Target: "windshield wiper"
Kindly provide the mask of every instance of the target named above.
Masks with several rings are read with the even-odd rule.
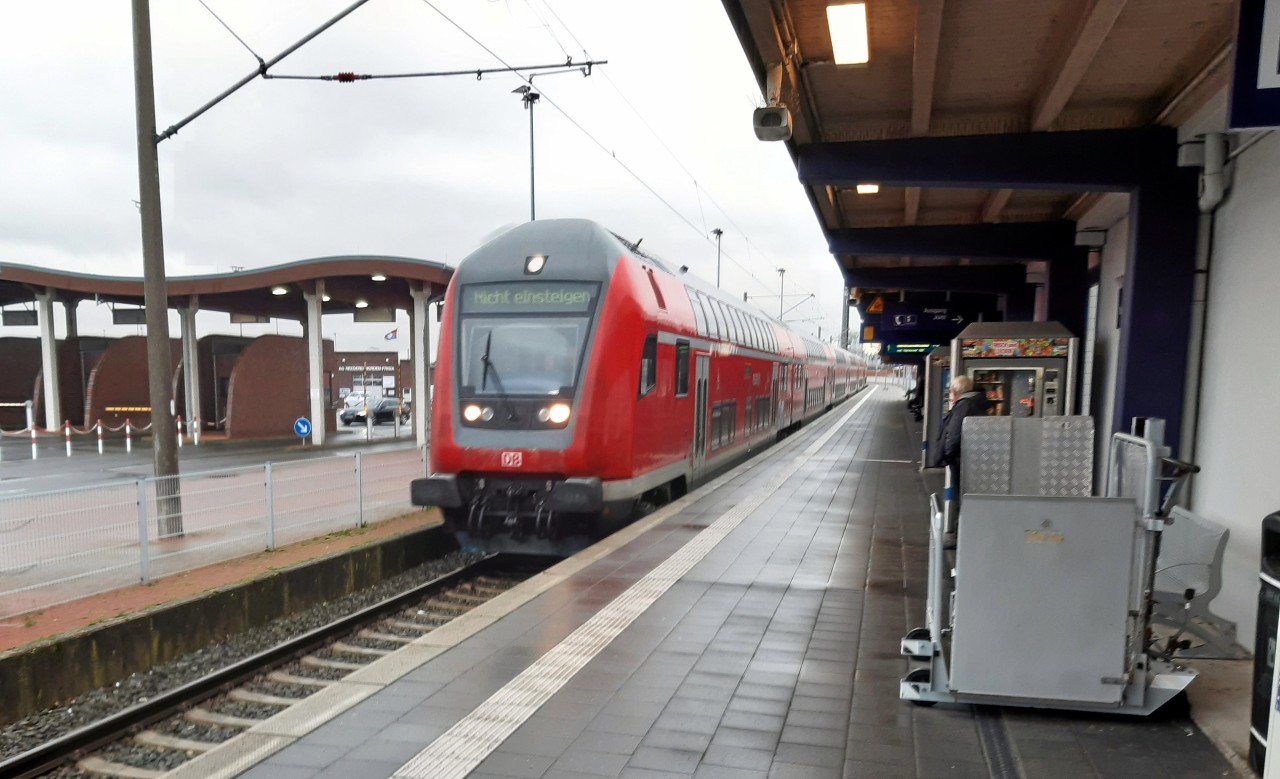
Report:
[[[487,334],[486,346],[485,350],[480,359],[484,367],[482,374],[482,379],[481,390],[483,391],[487,385],[487,378],[490,370],[493,370],[492,363],[490,357],[490,353],[492,338],[492,329]],[[495,371],[495,380],[496,378],[496,369]]]
[[[485,350],[480,359],[484,366],[482,373],[481,391],[483,392],[487,386],[487,378],[491,372],[499,393],[499,400],[508,407],[508,420],[514,422],[517,418],[513,405],[509,402],[509,398],[503,386],[497,370],[490,356],[493,330],[489,330],[487,337]]]

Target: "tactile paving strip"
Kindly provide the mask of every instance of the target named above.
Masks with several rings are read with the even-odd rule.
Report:
[[[742,499],[674,554],[622,594],[394,773],[394,779],[461,779],[471,772],[522,724],[650,606],[819,451],[870,398],[874,390],[781,471]]]

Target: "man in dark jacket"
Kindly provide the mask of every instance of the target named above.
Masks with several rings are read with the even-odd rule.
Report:
[[[939,443],[939,461],[948,468],[951,477],[950,483],[954,489],[954,502],[959,505],[961,491],[960,485],[961,441],[963,420],[970,415],[987,415],[989,404],[984,394],[973,390],[972,380],[966,376],[958,376],[950,383],[951,408],[944,418]]]

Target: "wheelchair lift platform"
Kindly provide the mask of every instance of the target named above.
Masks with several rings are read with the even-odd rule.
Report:
[[[1112,461],[1104,497],[1092,497],[1093,425],[1090,417],[1010,418],[972,417],[964,421],[964,483],[989,493],[963,495],[953,569],[943,544],[948,515],[935,494],[931,500],[926,624],[903,637],[901,653],[921,663],[900,681],[900,698],[924,705],[942,702],[990,704],[1140,715],[1148,715],[1183,691],[1197,675],[1171,657],[1180,644],[1171,640],[1163,650],[1151,639],[1152,591],[1159,540],[1181,480],[1198,468],[1167,458],[1161,420],[1143,420],[1142,435],[1115,434],[1111,447]]]

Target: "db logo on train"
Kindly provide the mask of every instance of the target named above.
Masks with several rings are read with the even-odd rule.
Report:
[[[523,453],[519,451],[505,451],[501,453],[501,467],[508,468],[517,468],[522,467]]]

